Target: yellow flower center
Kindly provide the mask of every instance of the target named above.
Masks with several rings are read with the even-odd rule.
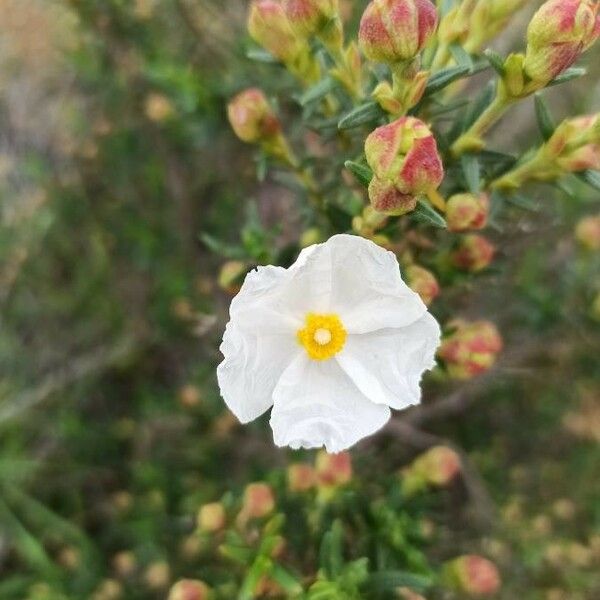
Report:
[[[305,327],[297,331],[297,336],[298,340],[305,349],[310,358],[314,360],[328,360],[343,349],[346,339],[347,333],[339,317],[334,314],[323,314],[307,313],[305,320]]]

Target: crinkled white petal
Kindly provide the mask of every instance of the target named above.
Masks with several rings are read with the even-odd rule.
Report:
[[[420,382],[424,371],[431,369],[435,364],[435,353],[440,341],[440,328],[434,317],[429,313],[425,313],[421,318],[406,327],[395,329],[387,329],[360,335],[349,335],[344,348],[335,358],[341,367],[365,396],[375,403],[387,405],[395,409],[402,409],[420,402],[421,395]]]
[[[303,351],[296,342],[293,333],[259,333],[242,329],[233,320],[228,323],[220,349],[225,358],[217,368],[217,377],[222,396],[229,408],[243,424],[256,419],[273,405],[273,391],[281,375],[297,355]]]
[[[301,319],[306,312],[333,312],[339,314],[348,333],[364,333],[390,327],[402,327],[414,322],[428,310],[419,296],[402,281],[397,260],[394,254],[361,237],[343,234],[331,237],[326,243],[309,247],[301,253],[298,260],[289,270],[291,278],[282,285],[282,303],[295,315]]]
[[[380,429],[390,419],[390,411],[387,406],[373,403],[357,388],[334,360],[320,361],[312,361],[302,352],[290,365],[281,376],[273,394],[274,404],[270,420],[273,431],[275,443],[279,446],[289,446],[293,448],[315,448],[324,446],[328,452],[336,453],[348,448],[361,439]]]

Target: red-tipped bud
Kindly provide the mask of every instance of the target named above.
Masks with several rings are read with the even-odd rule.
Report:
[[[242,140],[249,143],[255,143],[270,139],[279,134],[281,128],[280,123],[263,92],[257,88],[250,88],[240,93],[229,102],[227,111],[230,124],[237,136]]]
[[[311,465],[304,463],[297,463],[289,466],[287,472],[288,487],[291,492],[303,492],[315,487],[317,480],[317,476],[315,470]]]
[[[199,529],[204,532],[216,532],[220,530],[225,526],[226,520],[226,515],[225,510],[222,504],[218,502],[204,504],[198,511],[197,520],[197,524]]]
[[[210,589],[206,584],[199,580],[183,579],[173,585],[169,592],[168,600],[207,600],[209,597]]]
[[[374,61],[393,64],[413,60],[425,46],[435,31],[438,21],[435,5],[428,0],[373,0],[367,7],[360,22],[359,37],[360,46],[367,57]]]
[[[323,450],[317,454],[315,467],[316,467],[317,478],[319,486],[328,487],[337,487],[348,483],[352,477],[352,466],[351,457],[348,452],[343,452],[336,454],[330,454]]]
[[[586,248],[590,250],[600,250],[600,214],[596,215],[590,216],[581,219],[577,225],[575,234],[578,241]]]
[[[455,559],[446,564],[444,571],[446,581],[450,587],[457,591],[462,592],[472,597],[484,597],[491,596],[498,592],[501,586],[501,580],[499,572],[496,566],[489,560],[480,556],[474,555],[466,555]]]
[[[493,260],[496,250],[495,246],[483,236],[475,234],[470,234],[465,236],[461,239],[457,248],[452,254],[452,260],[455,266],[463,270],[471,272],[478,272],[486,268]]]
[[[381,180],[374,176],[369,184],[368,193],[371,206],[378,212],[386,215],[395,216],[400,216],[415,210],[417,203],[417,199],[414,195],[402,193],[396,188],[394,184]]]
[[[503,346],[503,341],[495,325],[486,321],[466,322],[460,320],[453,323],[454,331],[443,340],[438,351],[438,355],[444,362],[450,376],[456,379],[466,380],[486,371],[492,367]]]
[[[438,188],[444,177],[443,167],[435,139],[428,127],[421,120],[411,117],[403,117],[387,125],[379,127],[368,136],[365,143],[365,152],[368,163],[374,173],[369,190],[369,195],[374,208],[380,207],[384,209],[393,205],[395,210],[381,210],[390,214],[399,214],[400,209],[406,212],[406,208],[414,205],[414,197],[425,194]],[[390,189],[393,187],[400,193],[394,198]]]
[[[267,484],[258,482],[250,484],[245,488],[243,500],[242,512],[246,518],[261,518],[270,514],[275,509],[275,498],[271,487]]]
[[[435,276],[428,270],[420,266],[414,264],[407,267],[405,271],[406,279],[409,286],[412,290],[419,294],[424,303],[429,306],[440,293],[440,286]]]
[[[302,50],[302,41],[295,36],[287,17],[283,6],[280,2],[273,0],[255,0],[251,3],[248,21],[248,31],[254,40],[282,62],[287,63],[295,60]]]
[[[427,484],[438,487],[442,487],[451,483],[460,472],[461,466],[460,456],[453,450],[445,446],[437,446],[430,449],[418,457],[408,469],[421,476]]]
[[[316,34],[320,31],[333,19],[339,14],[339,0],[284,0],[284,7],[288,20],[294,31],[303,36],[308,36]]]
[[[532,80],[547,83],[572,65],[583,51],[590,46],[600,36],[600,23],[598,15],[599,4],[592,0],[548,0],[539,9],[530,22],[527,33],[528,44],[524,66],[526,73]]]
[[[489,210],[489,197],[484,193],[477,195],[467,193],[454,195],[448,200],[445,215],[449,230],[457,232],[462,231],[479,229],[483,229],[487,222]]]

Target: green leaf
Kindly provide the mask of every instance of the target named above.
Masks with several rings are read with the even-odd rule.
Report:
[[[484,52],[484,56],[492,67],[500,76],[504,76],[504,59],[497,53],[491,49],[486,49]]]
[[[463,130],[467,130],[485,110],[490,105],[494,98],[496,89],[496,84],[494,81],[490,81],[483,89],[474,101],[470,109],[466,113],[462,124]]]
[[[559,75],[546,86],[549,87],[562,84],[572,80],[583,76],[587,74],[587,69],[580,67],[571,67]]]
[[[480,190],[480,181],[481,177],[480,170],[480,164],[476,155],[472,154],[463,154],[460,159],[462,171],[469,190],[472,194],[479,194]]]
[[[468,52],[459,44],[452,43],[449,48],[453,58],[459,66],[465,66],[469,68],[469,70],[473,69],[474,64],[472,58]]]
[[[398,570],[394,571],[390,570],[373,573],[370,577],[368,581],[369,590],[386,591],[392,591],[399,587],[408,587],[419,592],[425,591],[432,586],[433,582],[431,578],[426,576]]]
[[[274,564],[271,574],[271,578],[286,592],[286,597],[291,597],[300,596],[303,592],[303,587],[296,577],[291,574],[279,564]]]
[[[539,210],[536,202],[531,199],[524,196],[520,194],[510,194],[506,196],[505,195],[506,201],[521,209],[526,210],[533,212],[537,212]]]
[[[334,90],[337,86],[337,81],[330,77],[326,77],[311,87],[300,97],[299,102],[301,106],[305,106],[322,98]]]
[[[471,68],[467,66],[457,66],[455,67],[451,67],[437,72],[429,78],[423,97],[429,96],[443,89],[455,81],[471,73]]]
[[[365,187],[368,187],[370,183],[373,176],[373,173],[369,166],[365,164],[363,164],[347,160],[344,164],[345,168],[352,173],[358,182]]]
[[[428,202],[422,200],[418,200],[417,206],[411,214],[417,221],[431,225],[440,228],[447,228],[447,224],[444,218],[431,207]]]
[[[343,130],[354,128],[369,123],[371,123],[381,117],[385,114],[382,108],[375,102],[369,102],[357,107],[344,115],[338,122],[338,129]]]
[[[579,178],[593,188],[600,191],[600,171],[594,170],[587,170],[577,174],[578,179]]]
[[[246,57],[251,60],[264,63],[275,64],[279,62],[277,58],[267,51],[261,48],[252,47],[248,49],[246,53]]]
[[[199,236],[200,240],[214,253],[224,258],[233,259],[242,259],[246,258],[246,253],[241,247],[228,245],[210,234],[203,232]]]
[[[538,126],[544,139],[547,140],[551,137],[555,130],[556,126],[551,114],[548,106],[545,100],[541,94],[537,93],[534,97],[535,109]]]

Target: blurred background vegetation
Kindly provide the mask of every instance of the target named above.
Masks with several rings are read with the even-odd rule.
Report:
[[[499,566],[504,582],[499,598],[592,600],[600,597],[600,326],[589,309],[600,286],[600,257],[579,248],[572,232],[579,218],[598,211],[599,193],[573,179],[564,181],[560,195],[535,187],[500,240],[501,261],[475,293],[469,278],[453,290],[453,310],[499,322],[507,344],[502,361],[494,372],[461,388],[460,411],[452,402],[425,426],[429,435],[454,441],[477,469],[466,481],[405,503],[397,499],[398,471],[431,442],[418,436],[388,436],[364,443],[353,452],[353,477],[341,494],[315,514],[285,487],[287,465],[310,456],[273,448],[265,420],[241,429],[222,405],[213,375],[230,295],[217,280],[224,256],[250,267],[258,255],[267,263],[275,248],[288,248],[304,225],[292,192],[272,178],[258,184],[251,152],[232,135],[224,108],[233,94],[257,81],[272,94],[292,87],[283,74],[246,59],[245,2],[238,0],[1,0],[0,17],[0,598],[166,598],[171,585],[182,577],[204,580],[224,598],[235,598],[248,573],[246,555],[234,557],[217,548],[223,542],[197,532],[196,513],[201,505],[220,500],[233,512],[247,483],[264,480],[275,488],[276,512],[287,516],[286,523],[270,522],[270,528],[287,541],[279,562],[299,581],[311,580],[319,569],[331,579],[350,568],[362,582],[365,556],[370,566],[428,574],[430,567],[465,552],[486,555]],[[591,74],[548,95],[557,117],[600,110],[600,48],[585,55]],[[495,147],[527,145],[538,135],[529,101],[496,130]],[[328,566],[327,549],[335,542],[340,521],[347,525],[342,566]],[[496,45],[507,50],[520,40],[534,2]],[[362,585],[365,597],[395,597],[373,582]],[[366,2],[345,2],[348,18],[358,18]],[[287,598],[292,592],[265,586],[264,594]],[[405,582],[417,591],[423,580]]]

